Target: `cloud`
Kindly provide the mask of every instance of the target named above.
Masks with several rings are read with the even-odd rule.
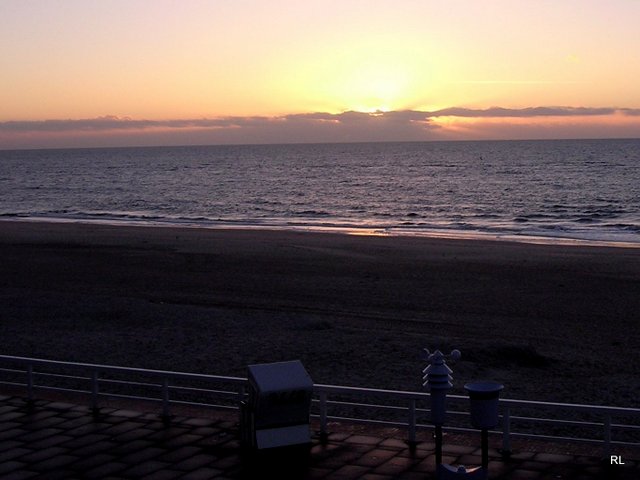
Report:
[[[529,117],[558,116],[584,116],[613,115],[619,111],[624,113],[626,109],[606,108],[570,107],[532,107],[517,109],[497,107],[493,107],[485,109],[480,109],[458,108],[454,107],[440,110],[428,113],[430,117],[452,116],[457,117],[488,118],[516,118]]]
[[[154,120],[136,119],[111,115],[86,119],[60,119],[25,121],[8,121],[0,122],[0,132],[37,132],[106,131],[160,129],[219,129],[251,127],[260,128],[272,127],[276,125],[284,126],[330,123],[337,125],[356,125],[360,124],[379,125],[420,123],[423,127],[429,124],[431,119],[439,117],[485,118],[562,117],[569,116],[576,117],[620,114],[640,117],[640,109],[628,108],[612,108],[568,107],[531,107],[518,109],[498,107],[492,107],[485,109],[475,109],[460,107],[454,107],[431,111],[406,110],[382,112],[368,112],[348,111],[335,114],[324,112],[303,113],[280,116],[234,116],[207,118]]]
[[[154,120],[132,119],[130,117],[105,116],[89,119],[60,119],[36,121],[10,121],[0,122],[0,131],[31,132],[35,131],[44,132],[85,131],[126,130],[136,130],[158,128],[180,129],[185,128],[225,128],[249,125],[266,121],[267,117],[225,117],[219,118]]]
[[[150,120],[116,116],[112,115],[85,119],[62,119],[0,122],[0,149],[15,148],[39,148],[77,146],[115,146],[162,145],[351,142],[448,140],[494,138],[577,138],[583,134],[601,136],[610,131],[611,136],[638,136],[640,108],[543,106],[516,109],[500,107],[481,109],[454,107],[431,111],[408,110],[364,112],[348,111],[337,113],[320,112],[300,113],[276,116],[232,116],[205,118]],[[478,119],[477,122],[439,121],[443,118]]]
[[[640,108],[632,109],[634,108],[623,108],[625,109],[620,109],[620,112],[626,115],[633,116],[640,116]]]

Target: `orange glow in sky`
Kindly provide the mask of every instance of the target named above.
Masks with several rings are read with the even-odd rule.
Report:
[[[494,0],[484,1],[454,0],[358,1],[354,0],[296,1],[176,1],[162,0],[24,2],[20,0],[3,0],[0,23],[3,39],[0,45],[0,149],[27,145],[26,138],[74,138],[72,130],[40,132],[11,122],[94,119],[110,115],[143,120],[168,120],[234,117],[280,117],[294,114],[358,112],[431,111],[453,107],[476,109],[550,107],[640,109],[640,67],[639,2],[635,0]],[[544,122],[561,137],[571,134],[597,135],[596,125],[605,125],[608,136],[640,136],[640,115],[522,120],[453,118],[433,120],[440,133],[434,131],[424,139],[480,137],[507,138],[527,136],[527,125],[534,125],[528,138],[535,138]],[[135,128],[125,134],[103,130],[94,133],[100,138],[135,138]],[[142,127],[138,143],[144,144],[145,131]],[[212,141],[225,142],[225,136],[212,136]],[[401,138],[390,130],[388,140]],[[290,141],[307,138],[300,132]]]

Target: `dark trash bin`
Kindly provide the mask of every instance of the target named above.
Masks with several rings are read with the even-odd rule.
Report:
[[[313,390],[313,382],[300,361],[290,361],[265,364],[249,365],[248,370],[249,389],[247,401],[241,404],[241,436],[244,446],[261,449],[310,443],[310,407]]]

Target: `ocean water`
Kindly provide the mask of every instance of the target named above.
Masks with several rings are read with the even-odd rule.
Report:
[[[557,238],[640,243],[640,140],[565,140],[561,141],[516,141],[220,146],[0,151],[0,217],[203,226],[260,226],[286,228],[332,228],[393,234],[477,235],[495,238]]]

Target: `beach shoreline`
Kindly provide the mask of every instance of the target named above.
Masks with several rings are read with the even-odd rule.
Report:
[[[640,249],[632,248],[574,245],[539,245],[519,242],[380,235],[364,236],[289,230],[116,226],[91,223],[0,221],[0,261],[4,271],[0,283],[4,306],[0,328],[4,342],[2,354],[240,376],[248,364],[301,358],[315,382],[410,390],[421,389],[421,348],[461,349],[464,358],[453,368],[457,394],[467,381],[482,378],[505,382],[505,397],[578,403],[635,406],[639,375]]]
[[[218,221],[200,222],[183,221],[179,222],[155,220],[120,220],[112,219],[9,215],[4,218],[0,217],[0,222],[57,223],[83,225],[101,225],[126,228],[133,227],[181,229],[234,230],[325,233],[343,235],[398,237],[413,237],[431,239],[502,242],[557,246],[603,247],[640,249],[640,241],[617,240],[608,240],[601,238],[582,238],[574,236],[538,235],[507,233],[492,233],[470,230],[440,229],[432,228],[428,229],[403,227],[357,226],[286,223],[288,224]]]

